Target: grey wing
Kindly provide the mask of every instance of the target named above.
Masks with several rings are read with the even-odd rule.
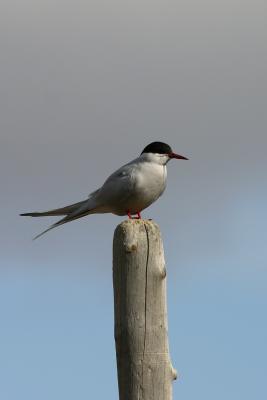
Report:
[[[119,192],[118,191],[118,190],[121,186],[123,181],[125,181],[128,179],[129,175],[119,169],[107,178],[102,187],[92,192],[88,195],[88,198],[96,198],[100,199],[105,195],[106,197],[107,192],[111,195]]]
[[[97,196],[97,195],[100,190],[100,188],[92,192],[88,195],[88,198],[91,198]]]
[[[97,196],[102,202],[107,203],[107,202],[111,205],[115,204],[117,205],[122,202],[125,202],[132,194],[136,183],[135,180],[135,176],[134,172],[135,168],[133,164],[129,163],[119,169],[109,176],[103,185],[98,191]]]

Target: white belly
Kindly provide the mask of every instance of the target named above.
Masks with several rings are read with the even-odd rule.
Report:
[[[125,215],[128,209],[133,214],[141,211],[146,208],[159,198],[164,191],[166,186],[166,182],[167,172],[166,166],[161,165],[157,165],[149,163],[143,163],[134,173],[132,190],[130,192],[128,197],[120,205],[113,213],[120,215]]]

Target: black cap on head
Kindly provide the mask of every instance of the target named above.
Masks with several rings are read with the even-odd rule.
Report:
[[[172,149],[171,148],[168,144],[161,142],[153,142],[151,143],[145,147],[141,154],[146,153],[153,153],[164,154],[168,154],[172,153]]]

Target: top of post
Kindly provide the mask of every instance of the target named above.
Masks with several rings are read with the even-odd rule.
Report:
[[[118,224],[115,230],[114,235],[115,236],[120,233],[125,233],[130,230],[131,231],[135,231],[137,232],[141,230],[142,232],[144,228],[145,228],[147,232],[156,233],[160,234],[160,229],[158,224],[154,221],[150,219],[127,219]]]

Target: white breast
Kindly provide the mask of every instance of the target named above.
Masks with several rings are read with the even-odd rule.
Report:
[[[163,157],[152,157],[148,154],[145,154],[127,164],[116,171],[106,180],[104,184],[97,193],[97,201],[106,211],[104,212],[111,212],[118,215],[126,215],[128,210],[133,214],[141,211],[157,200],[164,191],[166,186],[167,171],[166,167],[166,163]]]
[[[164,191],[166,187],[167,170],[165,165],[160,165],[149,162],[145,162],[140,164],[135,172],[136,176],[135,187],[132,199],[129,199],[131,204],[128,205],[137,209],[133,211],[141,211],[147,207],[159,198]]]

